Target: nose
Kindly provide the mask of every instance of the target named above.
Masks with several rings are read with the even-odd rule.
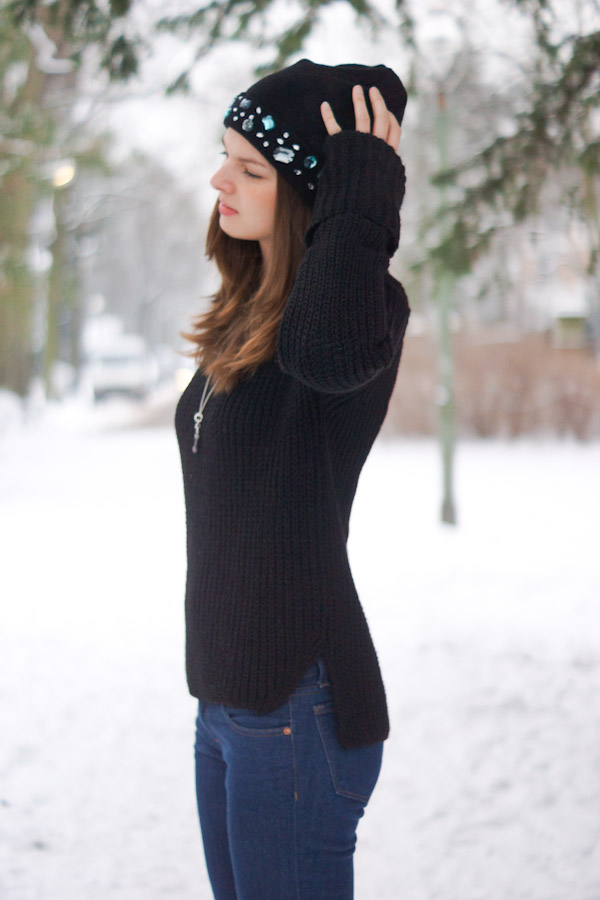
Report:
[[[234,185],[228,172],[228,161],[226,160],[223,164],[213,175],[210,180],[210,184],[215,190],[231,194],[234,189]]]

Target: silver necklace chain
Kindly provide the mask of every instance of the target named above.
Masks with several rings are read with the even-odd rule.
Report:
[[[193,454],[197,453],[197,449],[201,424],[203,419],[204,409],[216,385],[214,383],[207,394],[207,390],[211,377],[209,373],[206,380],[203,391],[198,410],[194,415],[194,439],[192,449]]]

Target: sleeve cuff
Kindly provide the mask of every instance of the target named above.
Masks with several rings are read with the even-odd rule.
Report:
[[[387,247],[390,258],[398,247],[400,229],[399,214],[405,190],[405,171],[402,161],[394,149],[383,140],[371,134],[347,129],[329,137],[326,143],[327,160],[319,179],[311,221],[305,238],[307,246],[311,245],[314,232],[320,223],[329,218],[350,213],[362,216],[387,231]]]

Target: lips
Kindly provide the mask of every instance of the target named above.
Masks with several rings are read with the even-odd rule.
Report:
[[[237,213],[237,210],[230,207],[222,201],[219,201],[218,211],[222,215],[232,215]]]

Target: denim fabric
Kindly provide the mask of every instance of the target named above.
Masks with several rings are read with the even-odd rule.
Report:
[[[319,660],[311,667],[286,702],[268,715],[200,701],[196,726],[196,781],[198,808],[207,867],[215,900],[353,900],[353,860],[357,825],[377,781],[381,767],[383,747],[381,742],[351,749],[342,748],[337,738],[335,713],[324,663]]]

